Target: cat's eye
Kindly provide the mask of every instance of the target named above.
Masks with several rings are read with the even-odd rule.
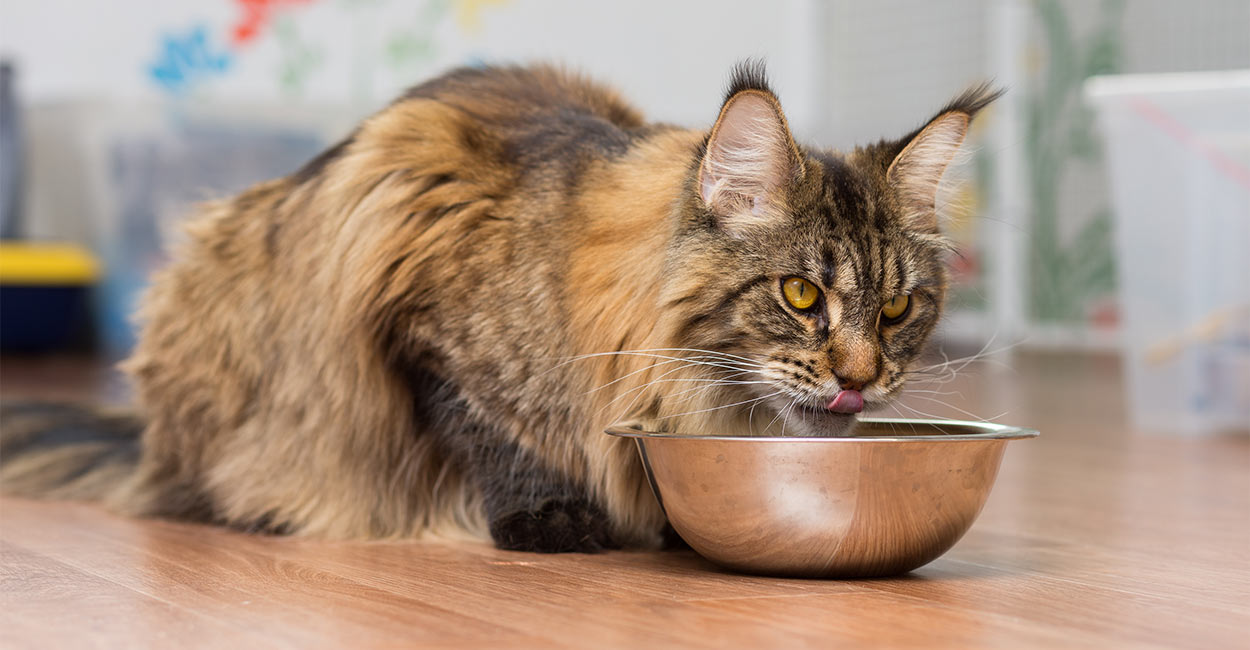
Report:
[[[807,310],[814,306],[819,296],[819,289],[809,281],[798,277],[791,277],[784,280],[782,284],[782,291],[788,303],[795,308],[801,310]]]
[[[900,294],[891,298],[882,308],[881,313],[882,319],[885,324],[893,324],[899,322],[907,315],[910,305],[910,299],[908,295]]]

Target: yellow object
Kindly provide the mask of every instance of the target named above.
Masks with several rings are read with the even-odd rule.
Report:
[[[1170,362],[1191,346],[1215,343],[1227,332],[1231,336],[1237,335],[1237,325],[1241,325],[1242,337],[1250,333],[1250,304],[1241,304],[1215,311],[1180,333],[1155,342],[1148,347],[1145,354],[1147,364],[1155,366]]]
[[[506,5],[509,0],[456,0],[455,5],[456,19],[461,30],[467,34],[475,34],[481,31],[481,13],[483,9],[493,5],[497,6]]]
[[[93,256],[83,248],[71,244],[0,241],[0,285],[81,285],[94,283],[99,273],[99,265]]]
[[[783,292],[788,302],[794,307],[801,310],[810,308],[816,301],[819,295],[819,290],[811,283],[804,279],[796,277],[792,277],[785,280],[783,284]]]
[[[909,296],[901,294],[895,296],[882,307],[882,314],[886,320],[895,320],[903,316],[906,312],[909,305]]]

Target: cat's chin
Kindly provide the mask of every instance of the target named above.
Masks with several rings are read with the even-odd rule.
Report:
[[[857,421],[856,415],[836,413],[823,408],[806,406],[798,406],[790,408],[779,431],[769,431],[770,434],[794,437],[851,437]]]

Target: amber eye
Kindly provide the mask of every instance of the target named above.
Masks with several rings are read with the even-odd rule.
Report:
[[[797,277],[791,277],[784,280],[782,286],[783,294],[790,305],[800,310],[810,309],[816,302],[819,296],[819,291],[815,285],[804,279]]]
[[[882,318],[888,324],[896,323],[902,319],[908,312],[910,304],[909,296],[901,294],[895,296],[885,303],[881,311]]]

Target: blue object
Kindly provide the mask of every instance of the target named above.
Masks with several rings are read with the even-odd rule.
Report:
[[[83,340],[90,322],[88,306],[89,286],[32,285],[27,286],[0,284],[0,349],[6,352],[43,352],[70,346]]]

